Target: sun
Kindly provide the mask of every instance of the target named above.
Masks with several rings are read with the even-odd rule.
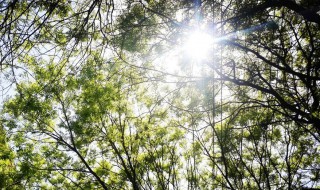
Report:
[[[194,30],[196,31],[191,31],[190,33],[186,35],[184,44],[183,45],[183,49],[187,56],[190,56],[190,58],[197,60],[197,61],[205,59],[209,56],[210,51],[212,51],[213,47],[213,36],[203,31],[199,30]]]
[[[206,68],[208,64],[204,64],[205,62],[210,61],[213,55],[212,53],[215,48],[214,35],[206,30],[202,29],[190,29],[181,34],[178,39],[178,44],[175,46],[170,46],[171,48],[164,52],[156,56],[157,67],[159,65],[159,70],[173,75],[177,75],[182,76],[187,73],[192,75],[194,77],[203,76],[206,72]]]

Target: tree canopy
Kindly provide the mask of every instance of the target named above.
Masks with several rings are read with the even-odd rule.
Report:
[[[8,0],[0,2],[0,74],[2,95],[0,124],[0,189],[142,189],[307,189],[320,188],[320,3],[315,0],[180,0],[95,0],[91,1],[53,0]]]

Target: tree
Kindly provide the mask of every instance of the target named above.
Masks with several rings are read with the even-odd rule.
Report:
[[[319,27],[320,21],[319,6],[316,1],[273,0],[265,1],[214,1],[210,0],[156,1],[106,1],[97,0],[92,2],[52,1],[10,1],[1,3],[2,13],[1,60],[2,74],[13,82],[17,93],[7,100],[2,111],[2,130],[6,137],[0,142],[2,146],[0,162],[12,166],[12,170],[0,170],[2,180],[5,188],[24,188],[105,189],[293,189],[319,187],[319,158],[317,154],[319,143],[320,118],[319,113]],[[182,51],[186,36],[195,29],[209,33],[215,37],[210,56],[197,60]],[[169,63],[161,63],[158,58],[173,51],[179,52],[175,62],[180,62],[182,69],[176,73],[164,69]],[[194,75],[196,65],[202,65],[202,73]]]
[[[177,170],[180,166],[179,157],[177,153],[177,146],[183,135],[182,131],[173,127],[172,124],[161,121],[168,112],[161,107],[150,103],[153,99],[145,95],[140,95],[138,87],[127,82],[129,79],[133,82],[139,82],[137,70],[125,68],[118,59],[108,64],[104,64],[105,60],[97,53],[92,53],[92,57],[81,67],[77,73],[72,75],[65,70],[61,70],[55,65],[64,63],[45,62],[33,64],[36,82],[19,83],[19,94],[5,104],[5,111],[4,125],[14,132],[12,137],[17,144],[16,148],[19,154],[17,162],[19,172],[28,171],[28,176],[21,181],[25,187],[53,188],[61,186],[67,188],[93,188],[100,187],[104,189],[118,189],[129,188],[136,189],[156,187],[163,189],[177,186]],[[148,111],[140,115],[137,111],[133,112],[133,107]],[[50,82],[58,76],[60,80],[51,84]]]
[[[0,187],[3,188],[17,189],[21,188],[21,185],[19,179],[23,178],[21,177],[22,174],[18,174],[14,165],[13,161],[15,156],[12,150],[9,148],[7,138],[7,134],[6,136],[5,131],[2,126],[0,133],[1,133],[0,146]]]

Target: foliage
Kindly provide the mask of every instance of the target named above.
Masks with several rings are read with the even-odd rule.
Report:
[[[73,1],[14,0],[0,2],[0,31],[1,79],[7,81],[2,84],[3,91],[12,86],[10,97],[5,101],[1,111],[0,140],[0,188],[7,189],[214,189],[288,189],[317,188],[320,184],[319,170],[320,92],[319,85],[320,25],[319,4],[315,1],[273,0],[251,1],[174,0],[118,1],[103,0],[85,1]],[[199,60],[192,59],[182,51],[186,35],[194,30],[202,30],[213,35],[215,39],[210,56]],[[176,73],[164,69],[174,62],[179,62],[180,71]],[[194,70],[199,64],[204,68],[195,77]],[[178,54],[175,59],[168,56],[169,51]],[[164,63],[161,58],[167,56]]]

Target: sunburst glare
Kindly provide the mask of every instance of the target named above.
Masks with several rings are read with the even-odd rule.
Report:
[[[196,60],[202,60],[208,57],[210,52],[213,48],[213,43],[214,41],[213,36],[203,31],[199,30],[195,30],[186,35],[186,40],[183,46],[184,51],[187,55]]]

